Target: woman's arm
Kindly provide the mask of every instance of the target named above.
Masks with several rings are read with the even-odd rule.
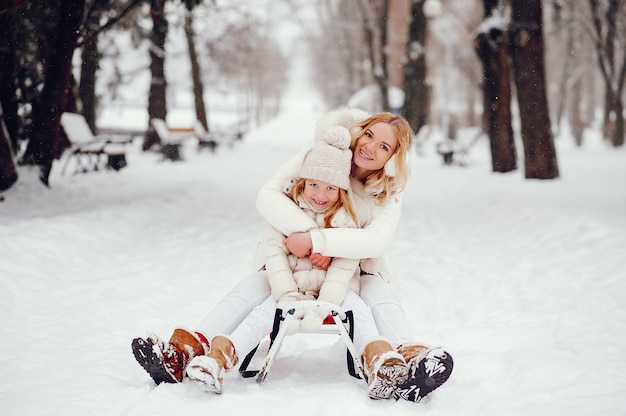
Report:
[[[307,147],[286,162],[276,173],[265,182],[257,194],[256,205],[257,209],[263,218],[271,225],[287,236],[293,233],[306,231],[318,227],[314,220],[295,204],[283,191],[288,178],[297,176],[302,165],[305,154],[311,148]]]
[[[387,201],[385,205],[374,209],[372,220],[369,225],[361,229],[353,228],[328,228],[309,231],[312,244],[312,251],[330,257],[340,257],[353,259],[374,258],[378,257],[385,252],[394,234],[400,219],[402,194],[398,194]]]

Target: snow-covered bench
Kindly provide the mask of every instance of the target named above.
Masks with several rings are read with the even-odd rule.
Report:
[[[221,146],[225,146],[232,147],[236,141],[240,141],[243,137],[243,133],[241,131],[231,132],[226,132],[222,130],[207,132],[199,120],[196,120],[194,124],[194,132],[198,140],[198,149],[199,151],[207,147],[211,152],[215,152],[216,149]]]
[[[62,172],[63,175],[72,159],[76,162],[73,173],[77,173],[98,170],[104,167],[117,171],[123,168],[127,165],[125,149],[124,145],[132,141],[132,137],[128,136],[110,135],[94,135],[84,117],[80,114],[66,112],[61,115],[61,125],[71,146],[67,153],[66,159]]]
[[[461,134],[457,134],[454,140],[446,138],[436,144],[436,150],[442,157],[445,165],[452,165],[467,166],[468,162],[468,155],[469,151],[482,135],[482,130],[479,128],[471,128]]]
[[[183,140],[194,137],[191,132],[184,132],[176,133],[171,131],[164,120],[156,118],[152,118],[150,122],[161,142],[161,152],[163,156],[163,159],[167,159],[173,161],[182,161],[183,159],[181,151],[181,147]]]

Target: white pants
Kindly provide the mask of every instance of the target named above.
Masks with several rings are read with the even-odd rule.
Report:
[[[264,302],[254,308],[234,331],[229,335],[240,357],[245,355],[250,351],[267,335],[271,332],[277,307],[277,303],[273,296],[269,296]],[[341,306],[346,311],[350,310],[353,312],[355,329],[353,342],[357,351],[362,352],[367,342],[380,336],[370,309],[365,303],[361,297],[352,290],[348,290]]]
[[[261,271],[239,281],[231,291],[221,299],[198,326],[196,330],[206,336],[209,341],[217,334],[231,334],[243,321],[246,316],[258,305],[264,302],[271,294],[266,272]],[[395,346],[413,342],[410,326],[398,299],[394,294],[389,284],[377,275],[361,275],[361,283],[360,296],[370,309],[380,335],[388,340]],[[355,338],[360,337],[361,328],[355,322]],[[273,321],[273,313],[267,321],[269,326]],[[355,310],[355,320],[357,314]]]
[[[391,288],[390,284],[377,275],[363,274],[360,278],[360,295],[364,302],[370,307],[378,329],[381,335],[395,346],[410,344],[415,342],[409,322],[398,298]]]

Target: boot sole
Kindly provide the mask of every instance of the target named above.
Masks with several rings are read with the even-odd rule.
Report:
[[[431,349],[424,357],[409,368],[409,376],[406,382],[398,385],[392,396],[397,400],[402,399],[418,403],[425,397],[445,383],[451,375],[453,367],[453,360],[449,353],[440,349]]]
[[[177,383],[178,381],[169,373],[165,367],[162,354],[160,354],[159,348],[154,348],[155,344],[149,339],[137,338],[133,340],[131,345],[134,356],[136,360],[152,378],[157,385],[164,383]]]

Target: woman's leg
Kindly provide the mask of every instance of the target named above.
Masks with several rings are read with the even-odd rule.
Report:
[[[257,306],[250,312],[236,329],[230,333],[229,337],[233,343],[240,359],[242,359],[263,340],[264,337],[269,334],[272,330],[274,318],[277,306],[277,303],[273,296],[269,296],[261,304]]]
[[[220,300],[203,320],[196,328],[196,331],[202,333],[209,341],[215,336],[219,334],[231,334],[235,329],[253,309],[267,299],[270,294],[270,287],[267,278],[267,273],[262,271],[240,280],[232,290]]]
[[[361,282],[360,296],[371,309],[377,327],[381,335],[391,342],[396,347],[403,344],[409,344],[414,342],[412,332],[404,311],[401,306],[399,300],[392,290],[391,286],[381,278],[375,275],[365,274],[361,276],[360,284]]]
[[[379,331],[373,318],[371,309],[367,306],[361,297],[352,290],[349,289],[346,293],[346,295],[342,304],[343,309],[347,311],[350,310],[353,312],[354,324],[354,337],[353,341],[356,351],[361,354],[366,344],[366,343],[380,336]]]

